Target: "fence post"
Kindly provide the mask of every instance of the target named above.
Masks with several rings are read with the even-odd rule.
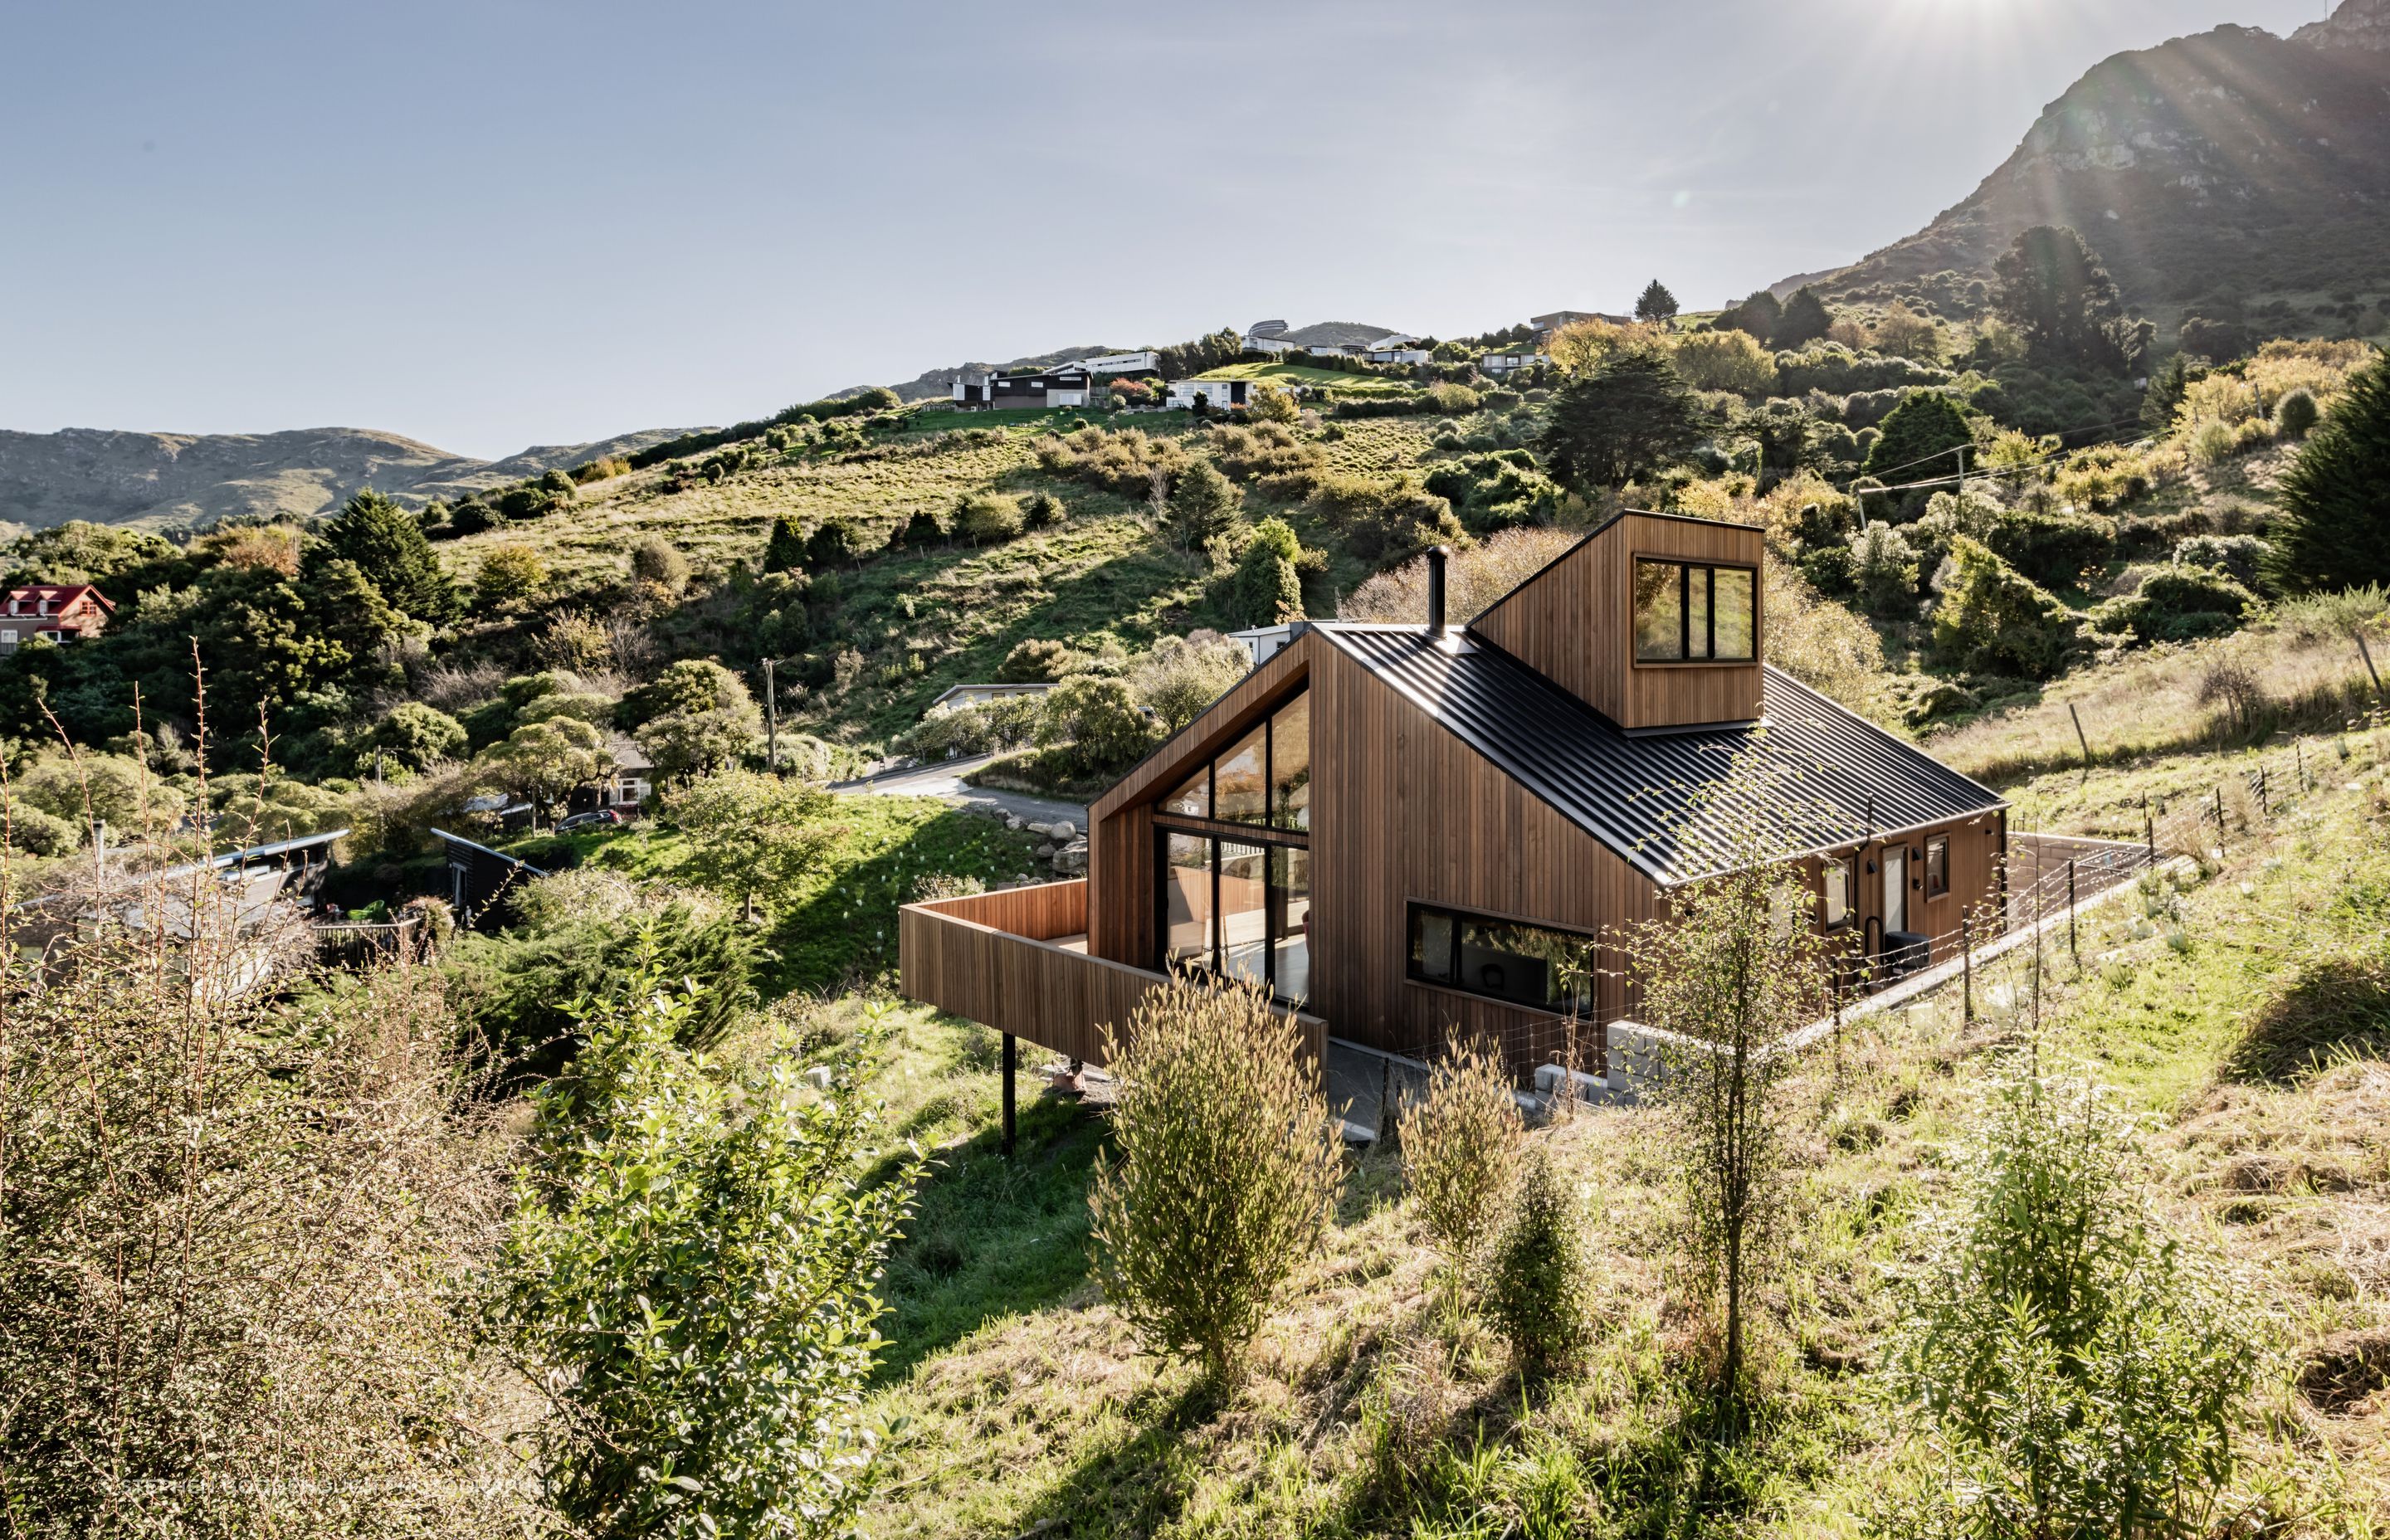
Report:
[[[2261,817],[2270,818],[2270,810],[2266,766],[2261,759],[2257,771],[2257,796],[2260,807]]]
[[[1972,985],[1972,917],[1970,912],[1962,911],[1961,918],[1963,1023],[1971,1026],[1974,1018]]]
[[[2145,841],[2147,849],[2148,865],[2154,868],[2156,863],[2154,839],[2154,825],[2149,799],[2146,792],[2142,798],[2145,824]]]
[[[2067,863],[2068,914],[2070,957],[2079,968],[2079,953],[2076,931],[2076,860],[2071,856]]]
[[[2226,832],[2226,816],[2222,799],[2220,782],[2214,788],[2214,806],[2218,828],[2217,841],[2219,845],[2223,843]]]
[[[2300,786],[2303,792],[2312,789],[2304,763],[2304,749],[2303,740],[2294,741],[2294,751]]]
[[[2071,720],[2077,735],[2084,760],[2084,773],[2086,776],[2094,761],[2075,704],[2070,700],[2068,706]]]
[[[2385,692],[2382,678],[2372,661],[2364,635],[2361,630],[2356,633],[2356,641],[2366,668],[2371,678],[2378,699],[2384,707],[2390,708],[2390,692]]]

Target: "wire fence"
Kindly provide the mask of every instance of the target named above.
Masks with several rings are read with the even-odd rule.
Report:
[[[1852,927],[1829,953],[1826,1012],[1812,1030],[1839,1032],[1845,1011],[1880,1007],[1956,983],[1968,1019],[1977,1014],[1979,973],[1992,960],[2028,951],[2037,969],[2042,949],[2062,946],[2079,960],[2083,913],[2092,904],[2179,857],[2209,863],[2300,811],[2318,792],[2341,787],[2368,766],[2390,762],[2390,716],[2378,710],[2334,734],[2296,738],[2222,763],[2206,785],[2141,800],[2139,841],[2011,828],[1984,899],[1962,909],[1946,929],[1878,941],[1872,927]],[[1498,1026],[1462,1031],[1463,1039],[1498,1052],[1520,1082],[1548,1064],[1600,1077],[1607,1073],[1611,1028],[1637,1019],[1637,982],[1615,943],[1591,943],[1584,968],[1599,979],[1598,1008],[1572,1013],[1521,1014]],[[1410,1056],[1430,1061],[1444,1055],[1458,1023],[1448,1023],[1411,1046]],[[2000,985],[2013,1002],[2013,980]]]

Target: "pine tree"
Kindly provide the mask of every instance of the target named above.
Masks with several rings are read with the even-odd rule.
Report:
[[[2024,231],[1994,263],[1994,309],[2024,334],[2030,353],[2038,361],[2122,370],[2147,346],[2148,323],[2128,321],[2122,314],[2117,286],[2098,257],[2071,227],[2041,225]]]
[[[1833,318],[1822,300],[1812,288],[1805,285],[1786,302],[1770,333],[1769,341],[1780,350],[1798,349],[1827,335]]]
[[[2140,426],[2153,434],[2165,434],[2173,429],[2178,407],[2185,397],[2188,386],[2195,377],[2185,353],[2177,352],[2152,376],[2139,414]]]
[[[1678,302],[1671,291],[1655,276],[1638,299],[1635,310],[1637,319],[1647,322],[1663,322],[1674,318],[1678,313]]]
[[[1754,292],[1739,304],[1722,313],[1713,324],[1715,330],[1742,330],[1765,342],[1772,337],[1783,308],[1770,290],[1761,289]]]
[[[1170,518],[1178,527],[1184,545],[1199,546],[1207,539],[1226,532],[1240,514],[1242,493],[1207,460],[1199,459],[1178,475],[1168,500]]]
[[[323,537],[331,556],[353,562],[391,607],[415,619],[436,622],[453,617],[457,608],[456,594],[418,521],[387,497],[369,488],[360,491],[323,530]]]
[[[1267,626],[1303,618],[1304,610],[1297,562],[1302,552],[1296,534],[1282,520],[1269,519],[1262,520],[1241,557],[1231,587],[1228,604],[1237,625],[1247,627]]]
[[[2345,391],[2303,445],[2294,463],[2279,482],[2279,502],[2285,518],[2272,534],[2272,549],[2264,566],[2267,575],[2288,593],[2302,593],[2390,583],[2390,505],[2381,490],[2390,483],[2390,357],[2377,355],[2374,361],[2350,375]]]
[[[1698,401],[1664,353],[1647,348],[1615,352],[1590,374],[1561,388],[1541,443],[1555,478],[1577,490],[1618,485],[1683,458],[1701,439]]]
[[[783,514],[776,518],[763,558],[763,569],[768,572],[794,571],[804,565],[806,541],[802,525],[794,515]]]

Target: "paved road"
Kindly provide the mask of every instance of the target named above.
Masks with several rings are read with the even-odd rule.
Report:
[[[1083,804],[969,785],[961,777],[996,758],[994,754],[914,766],[850,781],[831,784],[830,790],[845,793],[937,797],[957,806],[991,808],[1020,817],[1026,822],[1048,823],[1066,817],[1085,835],[1088,825],[1086,809]]]

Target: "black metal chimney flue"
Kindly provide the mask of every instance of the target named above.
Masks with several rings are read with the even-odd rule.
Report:
[[[1431,639],[1441,640],[1446,634],[1446,562],[1449,553],[1448,546],[1437,545],[1428,550],[1427,632]]]

